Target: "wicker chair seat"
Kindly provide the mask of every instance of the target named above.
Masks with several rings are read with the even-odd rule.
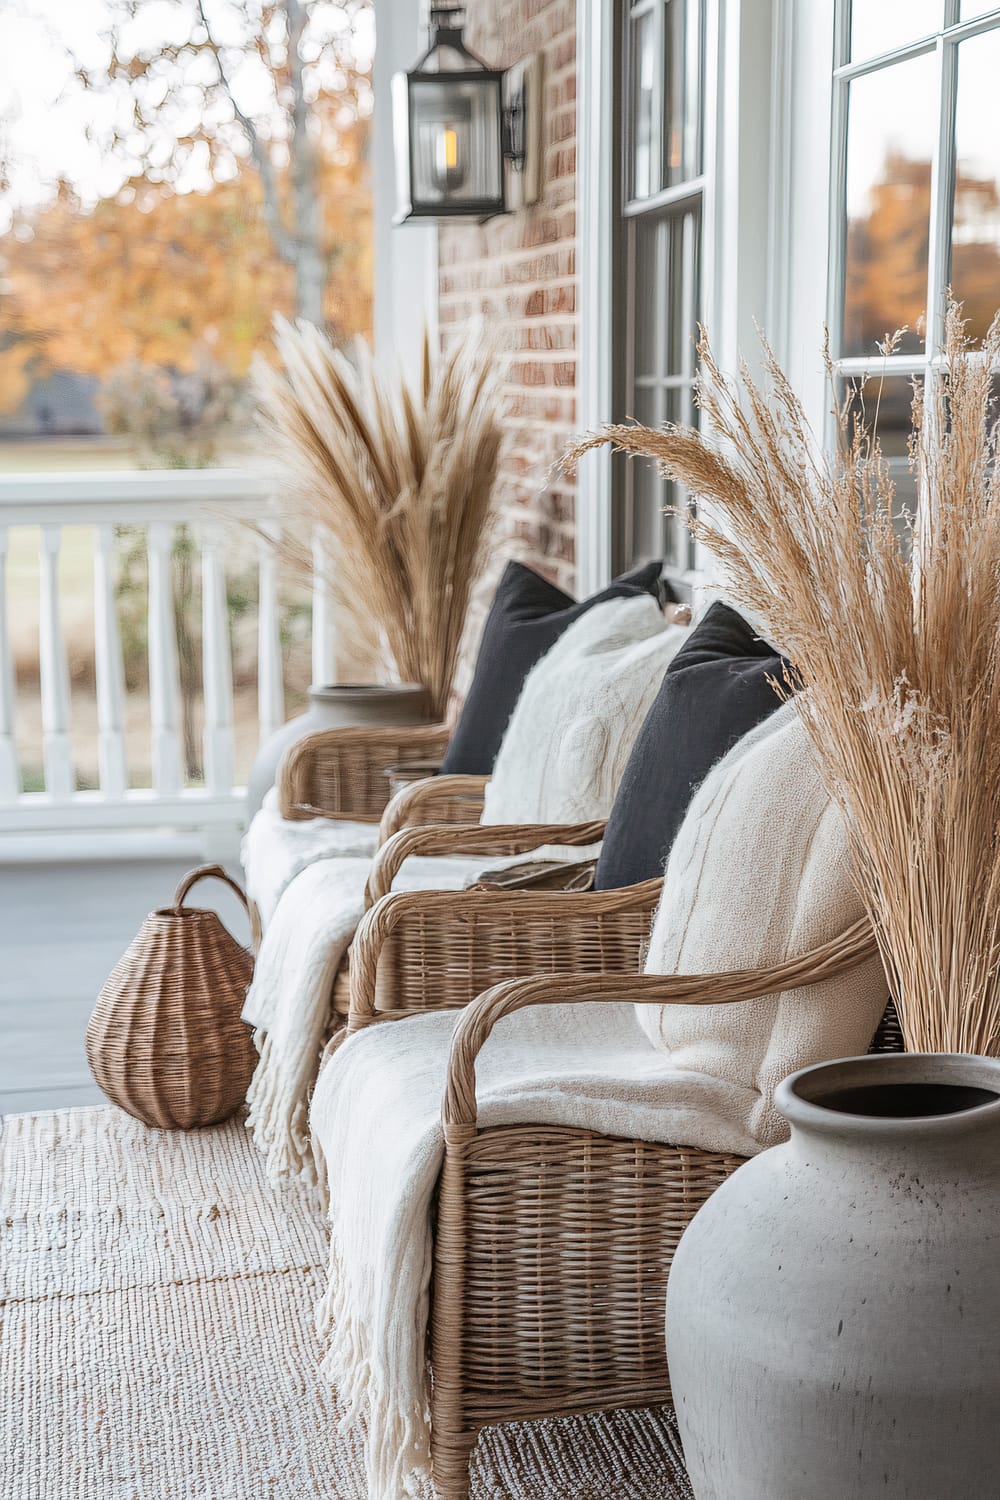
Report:
[[[439,1500],[467,1500],[470,1452],[482,1427],[538,1417],[659,1404],[670,1398],[663,1335],[668,1274],[676,1245],[695,1212],[742,1161],[739,1156],[616,1138],[559,1126],[476,1127],[475,1058],[498,1018],[528,1004],[640,999],[653,1003],[722,1003],[824,978],[871,958],[875,943],[863,923],[833,943],[772,970],[738,975],[639,977],[636,946],[624,972],[550,975],[499,984],[466,1007],[454,1038],[444,1109],[446,1153],[438,1188],[432,1290],[432,1461]],[[350,1017],[353,1027],[405,1013],[397,1002],[379,1009],[373,987],[354,986],[362,1007]],[[890,1005],[872,1049],[900,1050],[900,1028]],[[433,1007],[434,985],[428,985],[420,1010]],[[643,898],[655,905],[658,883]]]

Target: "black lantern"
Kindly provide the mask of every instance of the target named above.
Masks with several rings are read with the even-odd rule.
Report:
[[[505,160],[508,150],[503,71],[489,68],[464,43],[462,13],[457,7],[431,4],[428,49],[410,72],[397,74],[392,83],[398,202],[394,223],[421,218],[486,217],[506,211]]]

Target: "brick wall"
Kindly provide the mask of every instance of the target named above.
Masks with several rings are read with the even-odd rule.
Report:
[[[576,236],[576,86],[575,0],[467,0],[467,40],[489,63],[507,67],[535,52],[543,53],[543,162],[541,198],[535,206],[497,218],[484,225],[457,223],[440,227],[439,311],[443,338],[478,312],[503,329],[511,361],[507,398],[511,438],[500,482],[497,560],[511,555],[532,563],[564,586],[573,588],[574,502],[572,485],[549,470],[576,429],[577,329]]]

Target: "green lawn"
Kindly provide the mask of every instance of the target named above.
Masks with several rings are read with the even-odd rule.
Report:
[[[118,470],[132,469],[140,466],[135,450],[125,441],[112,438],[55,438],[47,440],[17,441],[0,439],[0,474]]]

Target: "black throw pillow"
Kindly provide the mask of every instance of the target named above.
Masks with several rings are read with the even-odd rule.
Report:
[[[484,628],[472,682],[441,767],[442,774],[455,773],[488,775],[492,772],[500,744],[528,674],[574,620],[599,603],[649,593],[664,603],[672,599],[672,593],[660,577],[662,562],[652,562],[627,573],[590,598],[579,602],[520,562],[510,561],[504,569]]]
[[[760,639],[746,620],[731,607],[715,602],[667,667],[664,679],[636,740],[611,812],[595,877],[595,889],[617,889],[662,875],[668,854],[695,793],[712,767],[745,734],[765,719],[781,705],[771,681],[783,682],[786,663],[770,644]]]

